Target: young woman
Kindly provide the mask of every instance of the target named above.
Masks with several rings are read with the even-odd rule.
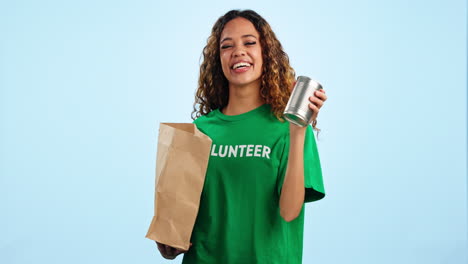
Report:
[[[302,262],[304,215],[304,203],[319,200],[325,196],[319,157],[311,126],[301,127],[286,122],[282,116],[295,80],[295,74],[283,49],[269,25],[260,15],[250,10],[231,10],[218,19],[203,51],[204,59],[200,69],[199,83],[194,108],[196,127],[211,138],[213,142],[198,214],[191,238],[192,245],[187,252],[158,243],[159,250],[164,258],[172,259],[184,252],[183,264],[273,263],[294,264]],[[318,113],[327,97],[324,92],[316,92],[310,98],[310,108],[314,111],[313,120],[314,130]]]

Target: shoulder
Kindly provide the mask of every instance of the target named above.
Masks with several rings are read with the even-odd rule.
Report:
[[[195,119],[193,122],[197,128],[198,129],[202,132],[207,135],[208,135],[214,126],[215,128],[218,122],[219,124],[219,121],[216,117],[214,111],[211,111],[211,112],[205,115],[203,115]]]
[[[214,113],[214,111],[211,111],[211,112],[205,115],[203,115],[195,119],[193,122],[195,125],[202,124],[208,122],[213,119]]]

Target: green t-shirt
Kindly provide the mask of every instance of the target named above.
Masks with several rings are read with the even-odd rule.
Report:
[[[210,137],[213,141],[205,180],[200,202],[199,210],[191,238],[192,246],[184,255],[182,264],[251,264],[255,263],[274,264],[297,264],[302,262],[304,219],[304,205],[299,216],[291,222],[287,222],[280,216],[279,203],[280,194],[286,170],[289,150],[289,123],[280,121],[272,114],[270,105],[265,104],[244,114],[232,116],[224,115],[220,110],[215,110],[204,116],[200,117],[194,121],[198,129]],[[312,128],[307,126],[304,151],[305,202],[317,201],[325,196],[319,157]]]

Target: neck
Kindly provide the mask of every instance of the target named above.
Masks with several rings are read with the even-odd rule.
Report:
[[[260,96],[260,81],[258,80],[257,82],[243,86],[238,86],[229,84],[229,98],[228,103],[226,107],[222,109],[222,113],[226,115],[237,115],[245,113],[259,107],[265,103]]]

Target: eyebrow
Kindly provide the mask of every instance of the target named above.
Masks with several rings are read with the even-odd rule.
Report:
[[[241,38],[250,37],[252,37],[257,38],[257,37],[251,34],[249,34],[241,36]],[[220,43],[221,43],[228,40],[232,40],[232,38],[226,37],[228,38],[224,38]]]

